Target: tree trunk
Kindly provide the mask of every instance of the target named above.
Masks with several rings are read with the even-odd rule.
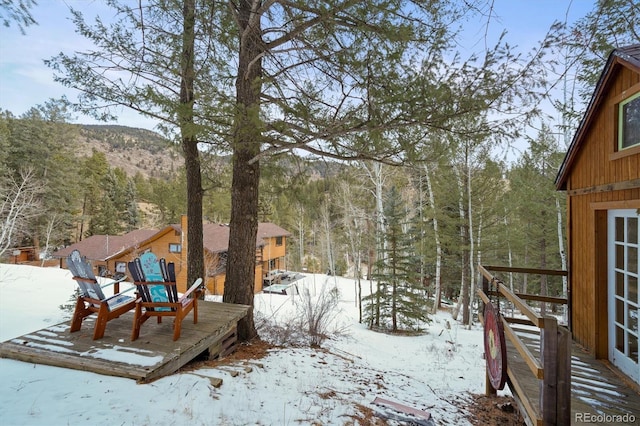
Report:
[[[547,242],[544,233],[539,242],[540,246],[540,269],[547,269],[547,261],[546,259],[547,255],[546,250]],[[548,276],[543,274],[544,275],[540,275],[540,296],[548,296],[548,285],[547,281]],[[541,302],[541,314],[543,317],[546,313],[546,302]],[[544,219],[547,213],[543,211],[539,215]]]
[[[563,270],[567,271],[567,262],[566,255],[564,247],[563,224],[563,214],[560,206],[560,202],[557,195],[555,199],[556,204],[557,220],[557,228],[559,251],[560,256],[561,260],[561,266]],[[563,291],[562,296],[566,298],[568,295],[568,281],[566,276],[563,276],[562,279],[563,287]],[[564,321],[568,323],[568,312],[567,305],[563,305],[563,313]]]
[[[469,324],[469,282],[469,267],[470,263],[469,240],[469,223],[467,219],[468,212],[465,211],[466,207],[464,202],[465,192],[465,183],[457,167],[454,167],[458,185],[459,201],[458,201],[460,220],[461,264],[461,276],[460,309],[462,312],[462,323],[465,325]]]
[[[335,278],[336,273],[335,256],[331,233],[332,227],[330,215],[329,208],[325,202],[321,207],[321,216],[324,234],[326,239],[326,251],[328,267],[328,274]]]
[[[187,278],[188,286],[199,278],[205,278],[204,269],[202,213],[203,192],[201,180],[201,172],[197,138],[195,130],[193,115],[194,101],[194,81],[195,77],[194,66],[195,20],[195,0],[185,0],[183,7],[183,40],[181,63],[182,74],[181,79],[180,104],[179,116],[181,131],[182,145],[185,161],[188,206],[187,204]]]
[[[304,212],[304,207],[300,202],[298,205],[298,211],[299,213],[297,221],[298,225],[299,247],[299,263],[301,269],[304,265],[304,253],[305,235]]]
[[[513,267],[513,257],[511,245],[511,238],[509,234],[509,225],[506,208],[505,207],[504,225],[505,223],[506,236],[508,255],[508,265],[510,268]],[[511,292],[514,293],[514,273],[509,271],[509,287]],[[508,303],[511,308],[511,313],[513,316],[514,307],[513,303]]]
[[[390,248],[391,252],[390,255],[391,265],[392,294],[391,299],[392,303],[391,306],[392,328],[393,333],[398,331],[398,288],[399,282],[398,277],[398,271],[396,265],[398,257],[398,249],[397,244],[396,235],[393,235],[390,243],[391,247]]]
[[[424,167],[429,198],[429,202],[433,216],[433,224],[434,236],[436,247],[436,256],[435,279],[434,301],[433,310],[434,315],[440,307],[441,303],[441,276],[442,254],[442,250],[438,225],[437,212],[434,195],[431,183],[428,166],[425,163]]]
[[[247,314],[238,324],[238,340],[247,342],[257,336],[253,314],[253,302],[255,275],[258,206],[260,171],[259,163],[256,159],[261,147],[260,103],[262,64],[260,57],[262,52],[262,36],[260,26],[260,16],[254,13],[252,9],[253,1],[241,0],[238,4],[239,42],[240,51],[236,87],[236,95],[237,109],[235,117],[233,137],[233,158],[230,234],[225,288],[223,298],[223,302],[243,304],[251,306]]]
[[[523,276],[522,293],[527,294],[528,294],[528,278],[529,274],[523,274]],[[529,246],[528,243],[525,247],[524,265],[528,265],[529,263]]]
[[[473,305],[475,293],[475,273],[474,262],[475,240],[473,226],[472,186],[471,185],[471,169],[469,155],[467,153],[465,162],[466,182],[467,206],[467,219],[468,227],[467,227],[469,246],[468,264],[469,271],[468,275],[469,283],[468,310],[466,325],[470,327],[473,323]]]

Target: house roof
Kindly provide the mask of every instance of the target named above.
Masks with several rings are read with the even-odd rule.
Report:
[[[146,243],[172,230],[181,233],[181,226],[177,224],[172,224],[160,230],[136,230],[121,236],[95,235],[53,253],[53,258],[61,258],[66,257],[75,249],[79,250],[87,259],[97,261],[105,261],[116,255]],[[229,226],[224,224],[217,224],[205,223],[203,227],[203,238],[204,248],[213,253],[224,252],[228,250],[229,234]],[[263,239],[291,235],[288,231],[272,223],[258,223],[256,247],[267,245]]]
[[[229,226],[222,224],[213,224],[209,223],[203,225],[203,244],[205,249],[214,253],[223,252],[228,249],[229,235]]]
[[[79,250],[82,255],[87,257],[87,259],[97,261],[104,261],[123,251],[135,246],[144,241],[149,239],[159,231],[151,228],[132,231],[124,235],[119,236],[105,235],[93,235],[79,242],[52,253],[52,257],[57,258],[67,257],[74,249]]]
[[[225,224],[203,224],[203,236],[204,248],[209,251],[215,253],[224,252],[228,250],[229,234],[229,226]],[[257,235],[256,247],[264,246],[265,244],[264,239],[282,236],[288,236],[292,234],[277,225],[270,223],[259,223]]]
[[[556,190],[566,190],[568,175],[572,168],[573,164],[582,145],[586,139],[585,135],[601,104],[607,91],[609,82],[619,67],[626,67],[640,74],[640,44],[638,44],[614,49],[611,53],[597,83],[593,94],[584,116],[576,132],[561,166],[555,180]]]
[[[266,238],[270,238],[284,236],[289,236],[292,234],[279,226],[272,223],[259,223],[258,228],[257,237],[262,239]]]

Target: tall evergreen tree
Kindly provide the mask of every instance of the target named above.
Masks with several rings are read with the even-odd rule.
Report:
[[[406,213],[406,204],[395,186],[390,189],[386,197],[384,210],[386,223],[385,233],[386,247],[379,257],[376,267],[377,272],[374,277],[378,285],[376,292],[364,299],[367,305],[376,303],[381,305],[375,309],[365,308],[366,318],[369,324],[373,326],[375,322],[370,313],[380,311],[380,326],[388,328],[393,332],[405,329],[418,329],[423,322],[428,321],[428,309],[425,292],[420,279],[413,235]]]
[[[401,162],[408,147],[396,138],[395,129],[419,123],[430,129],[450,129],[454,117],[472,117],[489,108],[496,115],[506,111],[509,118],[502,122],[482,123],[497,134],[513,136],[515,122],[537,110],[527,105],[540,86],[531,84],[526,91],[517,83],[540,76],[540,64],[546,65],[543,48],[537,49],[529,59],[517,54],[502,40],[479,56],[472,55],[462,63],[454,42],[469,14],[481,11],[484,1],[448,2],[328,1],[320,4],[305,2],[265,2],[258,0],[201,3],[195,15],[196,23],[194,59],[200,68],[193,75],[195,104],[181,102],[177,94],[183,75],[179,68],[190,29],[172,16],[188,17],[190,1],[154,1],[136,11],[113,0],[111,4],[127,19],[109,27],[99,22],[91,29],[76,12],[75,17],[79,30],[99,46],[99,50],[71,56],[62,55],[50,62],[61,75],[59,81],[84,92],[79,109],[97,112],[96,106],[125,105],[183,129],[181,119],[189,116],[189,105],[195,105],[193,116],[195,123],[206,127],[203,133],[231,152],[233,164],[231,199],[229,258],[223,301],[252,305],[261,161],[265,156],[287,151],[302,150],[317,155],[348,160],[361,159]],[[239,323],[239,340],[247,340],[256,335],[252,311]],[[188,179],[188,191],[199,187]]]
[[[202,190],[199,141],[208,131],[203,126],[218,120],[212,114],[206,120],[203,111],[213,104],[208,94],[215,80],[209,70],[216,64],[227,60],[218,56],[211,38],[211,20],[215,14],[220,13],[212,2],[200,2],[196,4],[195,0],[153,0],[142,4],[109,0],[108,4],[115,12],[112,22],[107,23],[98,17],[91,25],[79,11],[70,9],[78,32],[94,43],[96,49],[72,54],[63,53],[45,62],[56,72],[55,79],[64,85],[81,91],[78,101],[72,105],[76,110],[103,120],[115,119],[114,110],[124,106],[161,122],[160,127],[171,135],[178,134],[184,156],[189,203],[185,205],[189,219],[187,233],[189,240],[187,270],[190,283],[204,276],[204,263],[202,225]]]
[[[73,225],[72,218],[78,208],[76,195],[81,182],[77,177],[77,163],[74,158],[73,146],[72,142],[78,133],[77,127],[67,123],[68,113],[62,103],[51,99],[44,104],[33,107],[19,118],[9,117],[3,120],[6,131],[4,170],[17,178],[23,169],[28,168],[33,171],[34,177],[43,185],[39,194],[40,207],[39,214],[31,219],[29,236],[32,244],[39,247],[39,241],[46,231],[49,218],[56,214],[60,221],[60,225],[55,233],[50,233],[49,238],[52,244],[61,244]]]
[[[553,102],[556,108],[562,115],[562,130],[564,134],[564,146],[568,147],[571,136],[577,127],[582,117],[602,71],[603,66],[613,49],[634,44],[640,44],[640,7],[637,0],[597,0],[593,10],[585,16],[576,21],[573,25],[565,29],[565,34],[561,37],[563,62],[559,71],[563,85],[563,97]]]
[[[140,226],[140,220],[138,208],[138,200],[135,185],[133,179],[127,179],[127,183],[125,195],[125,204],[126,208],[125,213],[125,217],[126,231],[129,232],[138,229]]]
[[[554,180],[564,154],[558,150],[557,142],[552,136],[548,127],[544,126],[536,138],[530,140],[530,147],[509,174],[511,197],[519,199],[517,212],[519,225],[524,231],[523,239],[527,243],[521,255],[522,261],[521,265],[531,267],[546,269],[561,269],[561,260],[557,240],[558,236],[557,231],[556,197],[561,196],[555,189]],[[527,283],[528,288],[520,291],[548,295],[561,295],[562,289],[560,282],[552,284],[546,282],[546,277],[542,276],[539,281],[533,281],[533,276]]]

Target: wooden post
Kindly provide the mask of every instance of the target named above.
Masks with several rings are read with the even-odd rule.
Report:
[[[497,390],[493,388],[491,384],[489,374],[487,370],[486,369],[485,376],[485,395],[490,397],[498,395],[497,394]]]
[[[571,425],[571,339],[569,330],[565,327],[560,326],[558,329],[558,370],[557,395],[558,425]]]
[[[546,316],[542,319],[543,325],[541,329],[540,349],[541,359],[544,375],[540,385],[540,408],[544,425],[556,425],[559,413],[557,405],[558,397],[558,372],[559,368],[558,361],[558,332],[557,319]]]
[[[481,273],[482,279],[482,290],[488,297],[489,287],[489,282],[487,278],[482,274]],[[482,317],[482,322],[484,325],[484,316],[485,304],[486,303],[482,302],[481,307],[482,308],[480,314]]]
[[[484,354],[485,360],[485,396],[497,396],[497,390],[493,388],[490,381],[489,374],[488,370],[486,366],[486,354]],[[487,278],[482,274],[482,289],[484,293],[488,295],[489,289],[489,282]],[[486,303],[482,302],[481,307],[482,307],[481,312],[479,316],[482,316],[482,324],[484,325],[485,321],[484,314],[485,308],[485,304]]]

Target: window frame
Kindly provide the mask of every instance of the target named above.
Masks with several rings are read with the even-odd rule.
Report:
[[[169,243],[168,248],[169,253],[182,253],[182,245],[179,243]],[[179,249],[175,250],[172,250],[173,247],[177,247]]]
[[[640,140],[635,143],[625,147],[623,146],[624,138],[624,125],[625,123],[623,111],[625,106],[634,101],[640,102],[640,90],[639,92],[634,93],[622,100],[617,104],[618,111],[617,112],[617,151],[621,152],[638,147],[640,144]]]
[[[620,104],[627,103],[634,97],[640,95],[640,83],[636,83],[621,93],[613,97],[609,102],[609,108],[607,108],[607,118],[612,124],[611,134],[610,138],[612,138],[609,144],[609,160],[612,161],[640,153],[640,144],[633,145],[624,149],[620,149],[620,122],[621,124]]]

